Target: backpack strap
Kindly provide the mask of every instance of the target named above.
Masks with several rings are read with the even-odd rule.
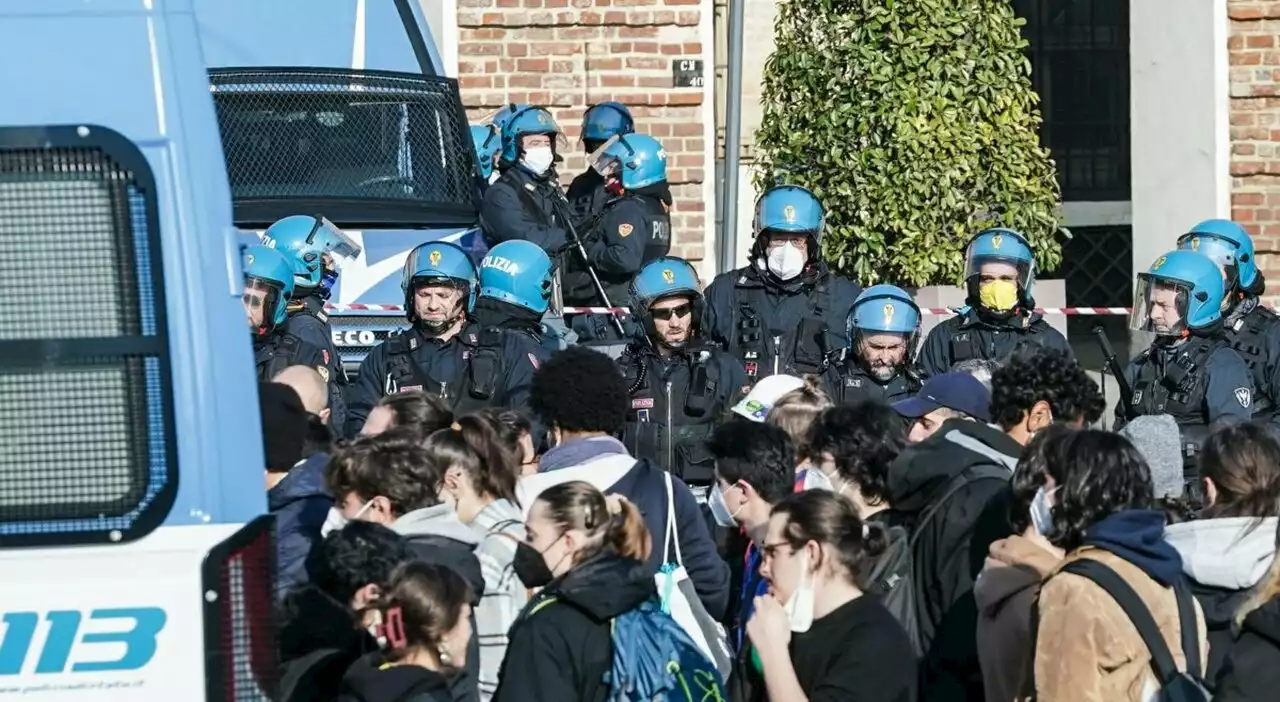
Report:
[[[1186,672],[1197,680],[1203,680],[1203,673],[1199,648],[1197,620],[1195,614],[1195,601],[1185,580],[1180,578],[1174,586],[1179,616],[1179,624],[1181,632],[1181,644],[1187,663]]]
[[[1088,579],[1103,589],[1121,608],[1133,624],[1151,655],[1152,666],[1161,685],[1166,687],[1179,673],[1175,661],[1152,615],[1140,597],[1124,579],[1110,567],[1098,561],[1086,558],[1070,562],[1061,569],[1066,572]],[[1183,603],[1179,597],[1180,626],[1185,623],[1182,619]],[[1187,642],[1185,633],[1183,637],[1184,650]],[[1195,654],[1198,660],[1198,649]]]
[[[913,549],[924,530],[941,509],[963,488],[973,482],[984,479],[1007,478],[1011,475],[1006,469],[986,464],[967,468],[951,479],[945,487],[942,496],[927,510],[923,514],[918,522],[914,525],[908,545],[908,549]]]

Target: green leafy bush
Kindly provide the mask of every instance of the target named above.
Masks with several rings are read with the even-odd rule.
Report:
[[[1036,251],[1040,270],[1054,270],[1061,256],[1057,235],[1059,191],[1053,163],[1036,137],[1040,119],[1023,38],[1009,0],[781,0],[775,34],[776,47],[764,70],[762,125],[755,136],[761,165],[756,184],[764,188],[779,182],[799,184],[814,190],[829,211],[823,252],[839,271],[863,282],[892,282],[911,286],[958,283],[963,273],[963,247],[972,234],[995,225],[1010,226],[1026,234]]]

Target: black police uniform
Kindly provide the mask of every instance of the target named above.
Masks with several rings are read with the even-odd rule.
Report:
[[[1035,345],[1062,350],[1074,358],[1073,352],[1065,337],[1035,312],[1011,316],[1006,319],[998,319],[981,314],[976,308],[966,307],[957,315],[938,324],[927,335],[919,355],[919,366],[926,378],[949,371],[956,363],[973,359],[1000,361],[1012,355],[1017,349],[1027,345]]]
[[[487,245],[491,247],[508,240],[526,240],[537,244],[554,257],[566,246],[568,226],[563,218],[568,208],[559,204],[562,198],[557,184],[551,178],[535,176],[517,163],[509,167],[485,191],[480,212],[480,223]]]
[[[910,367],[901,369],[888,381],[882,382],[866,372],[862,365],[852,354],[846,351],[843,359],[832,364],[822,376],[824,387],[834,403],[846,405],[869,399],[890,404],[909,397],[917,393],[922,385],[918,371]]]
[[[709,333],[710,340],[743,363],[750,383],[775,374],[820,374],[825,371],[833,354],[848,346],[845,324],[848,312],[861,291],[857,283],[831,273],[824,262],[816,262],[794,280],[779,284],[771,274],[763,272],[753,265],[718,275],[706,290],[707,311],[703,326]]]
[[[253,336],[253,343],[256,371],[259,380],[268,382],[283,370],[294,365],[310,366],[314,368],[323,367],[325,363],[322,349],[292,334],[288,334],[278,328],[266,337]]]
[[[606,181],[595,169],[588,169],[573,179],[567,191],[567,199],[578,221],[587,221],[602,211],[610,196],[605,187]]]
[[[1280,372],[1276,371],[1280,363],[1280,318],[1271,310],[1261,305],[1257,298],[1247,298],[1239,303],[1224,322],[1224,337],[1249,368],[1254,389],[1253,408],[1253,418],[1262,421],[1278,421],[1280,417],[1277,407],[1280,402]]]
[[[629,298],[629,283],[644,265],[669,254],[671,242],[671,225],[668,209],[660,197],[628,193],[606,202],[599,224],[586,239],[587,263],[595,270],[612,306],[624,306]],[[580,254],[572,250],[565,258],[565,267],[562,282],[564,301],[567,306],[599,306],[604,304]],[[570,325],[584,340],[617,339],[622,338],[606,315],[575,316]]]
[[[539,346],[538,359],[544,362],[555,352],[566,347],[562,337],[547,328],[541,320],[541,316],[523,307],[497,299],[482,296],[477,299],[471,318],[482,328],[497,328],[508,332],[525,336]]]
[[[315,294],[291,301],[284,329],[286,334],[295,336],[313,346],[321,349],[323,363],[316,368],[324,377],[328,386],[328,402],[331,426],[341,436],[345,426],[346,413],[345,390],[348,380],[341,359],[333,342],[328,315],[324,310],[324,300]]]
[[[679,350],[668,358],[663,358],[644,340],[635,340],[616,362],[628,384],[631,402],[622,439],[633,456],[652,460],[696,489],[709,487],[714,482],[714,460],[704,443],[733,405],[746,392],[748,380],[739,361],[710,345],[696,343]]]
[[[358,434],[373,407],[379,399],[391,393],[418,390],[440,395],[456,414],[464,414],[488,407],[503,407],[527,411],[532,375],[540,363],[541,348],[526,336],[510,333],[494,328],[484,329],[475,324],[468,324],[457,334],[443,343],[415,327],[393,335],[370,351],[360,367],[349,394],[346,425],[348,435]]]
[[[1211,338],[1192,338],[1176,345],[1156,343],[1130,362],[1124,373],[1131,389],[1130,407],[1125,409],[1122,398],[1115,410],[1115,429],[1127,423],[1127,409],[1135,416],[1169,414],[1180,427],[1184,459],[1184,472],[1194,481],[1199,448],[1209,433],[1209,425],[1227,417],[1249,422],[1252,416],[1253,386],[1247,365],[1222,337]]]

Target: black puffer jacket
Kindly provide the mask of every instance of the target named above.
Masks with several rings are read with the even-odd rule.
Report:
[[[1271,599],[1245,618],[1240,636],[1224,664],[1216,682],[1215,702],[1268,702],[1275,700],[1280,686],[1280,595]]]
[[[583,563],[549,585],[528,604],[510,631],[510,639],[493,702],[603,702],[608,696],[606,677],[612,665],[611,619],[636,607],[655,593],[653,570],[645,563],[613,556],[602,556]]]

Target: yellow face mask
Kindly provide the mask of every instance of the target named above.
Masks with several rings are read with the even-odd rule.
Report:
[[[1014,282],[1003,280],[995,280],[982,283],[979,289],[979,298],[982,305],[987,309],[998,312],[1003,312],[1011,310],[1017,305],[1019,299],[1018,288]]]

